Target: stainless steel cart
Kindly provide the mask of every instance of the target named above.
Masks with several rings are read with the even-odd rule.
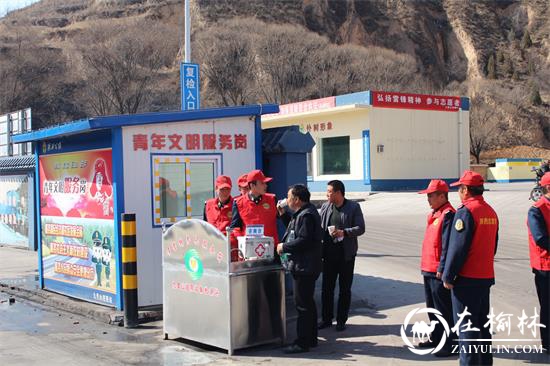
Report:
[[[171,226],[163,235],[162,245],[163,255],[163,290],[164,328],[165,338],[182,338],[226,349],[230,355],[237,349],[279,341],[283,343],[286,337],[284,271],[280,265],[264,261],[231,262],[230,246],[225,236],[213,226],[201,220],[185,219]]]

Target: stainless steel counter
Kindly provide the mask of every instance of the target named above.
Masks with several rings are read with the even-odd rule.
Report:
[[[229,244],[225,236],[213,226],[201,220],[188,219],[180,221],[172,226],[164,233],[162,245],[163,249],[164,327],[165,338],[184,338],[226,349],[230,355],[237,349],[278,341],[283,343],[286,336],[286,320],[284,278],[284,270],[280,265],[261,260],[230,263]]]

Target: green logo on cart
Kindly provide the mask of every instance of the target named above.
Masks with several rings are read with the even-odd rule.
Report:
[[[184,260],[185,266],[191,277],[195,281],[201,278],[203,274],[203,265],[199,255],[198,251],[194,249],[190,249],[185,253]]]

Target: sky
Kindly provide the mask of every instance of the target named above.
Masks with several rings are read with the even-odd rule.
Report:
[[[14,10],[31,5],[40,0],[0,0],[0,17],[3,17],[8,12]]]

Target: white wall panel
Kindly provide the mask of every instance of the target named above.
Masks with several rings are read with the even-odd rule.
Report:
[[[154,228],[152,220],[152,192],[151,181],[152,177],[151,160],[151,155],[160,153],[203,154],[215,154],[222,153],[222,174],[229,175],[233,182],[233,195],[238,194],[237,180],[240,175],[255,168],[255,150],[254,121],[244,117],[226,119],[133,126],[123,128],[124,174],[124,187],[125,213],[136,213],[137,256],[138,286],[139,306],[162,304],[162,275],[161,228]],[[184,150],[169,150],[169,139],[164,149],[155,149],[151,147],[150,135],[154,133],[164,135],[179,134],[184,135],[193,133],[204,134],[226,134],[230,135],[241,134],[247,134],[247,148],[235,150],[234,143],[232,150],[185,150],[185,138],[181,142]],[[148,136],[149,143],[148,150],[134,150],[133,137],[137,134],[143,134]]]

